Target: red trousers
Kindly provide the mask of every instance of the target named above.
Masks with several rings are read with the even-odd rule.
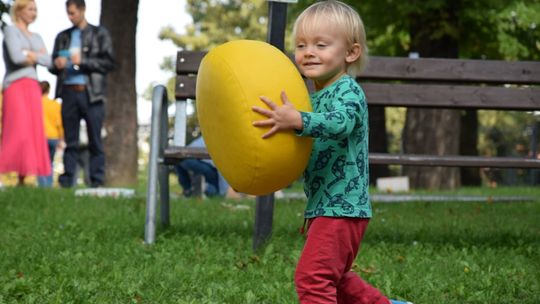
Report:
[[[295,274],[295,284],[300,303],[319,304],[335,303],[344,304],[390,304],[389,300],[376,289],[364,281],[356,273],[349,271],[356,257],[363,237],[370,219],[349,218],[317,217],[309,221],[306,242],[297,266]]]

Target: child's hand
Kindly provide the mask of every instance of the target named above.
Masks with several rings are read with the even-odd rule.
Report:
[[[299,111],[296,110],[294,106],[289,100],[284,91],[281,94],[281,99],[284,105],[279,106],[266,97],[262,96],[260,98],[270,109],[263,108],[253,105],[252,110],[265,116],[269,119],[252,122],[255,127],[272,127],[269,131],[262,136],[262,138],[267,138],[281,130],[286,130],[295,129],[300,130],[303,128],[302,119]]]

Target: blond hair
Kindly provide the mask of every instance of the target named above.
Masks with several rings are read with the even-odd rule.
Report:
[[[25,8],[31,3],[35,3],[35,1],[33,0],[16,0],[11,7],[10,15],[13,22],[17,22],[19,17],[18,16],[19,12],[23,10]]]
[[[293,29],[293,36],[295,40],[299,32],[308,32],[320,24],[331,23],[332,27],[343,32],[345,36],[349,48],[354,44],[359,43],[361,53],[359,59],[348,65],[347,74],[355,75],[364,69],[367,64],[368,58],[368,50],[366,42],[366,37],[364,25],[360,16],[353,8],[346,4],[335,0],[329,0],[316,3],[310,6],[301,13],[296,20]]]

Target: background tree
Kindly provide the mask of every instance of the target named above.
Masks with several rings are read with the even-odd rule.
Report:
[[[417,53],[422,57],[458,58],[459,52],[457,32],[458,24],[457,13],[458,1],[439,1],[437,5],[427,5],[423,11],[411,11],[408,17],[409,22],[410,50]],[[422,154],[453,155],[459,154],[459,140],[460,120],[459,111],[446,109],[419,109],[409,108],[407,112],[403,140],[404,152],[410,154]],[[460,184],[459,168],[443,167],[422,167],[406,166],[404,172],[410,179],[411,186],[417,188],[457,188]]]
[[[193,24],[186,26],[186,34],[178,34],[170,27],[165,27],[160,34],[160,38],[170,40],[179,47],[186,50],[206,50],[231,40],[243,39],[266,40],[267,15],[268,5],[266,0],[254,0],[250,1],[236,0],[225,1],[205,0],[187,0],[186,9],[193,19]]]
[[[9,12],[11,5],[12,1],[0,1],[0,27],[3,32],[3,30],[6,24],[4,20],[4,16],[7,15],[9,16]]]
[[[109,30],[112,38],[117,64],[115,70],[108,75],[108,90],[106,108],[106,117],[105,126],[107,133],[105,138],[106,166],[106,181],[108,185],[134,185],[137,181],[138,162],[137,131],[137,99],[135,82],[136,62],[136,36],[138,0],[102,0],[100,23]]]

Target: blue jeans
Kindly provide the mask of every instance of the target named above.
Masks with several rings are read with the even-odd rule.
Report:
[[[54,158],[56,150],[56,147],[59,141],[58,139],[47,139],[48,146],[50,159],[51,161],[51,174],[47,176],[38,176],[37,181],[38,179],[38,185],[41,187],[52,187],[53,183],[53,172],[54,172],[53,168]]]
[[[79,132],[81,119],[85,119],[88,134],[90,157],[90,181],[92,186],[98,186],[103,185],[105,174],[105,160],[104,149],[101,136],[101,131],[105,115],[105,107],[103,101],[92,102],[91,104],[87,92],[77,92],[64,87],[62,97],[63,98],[61,111],[66,145],[63,158],[64,166],[64,173],[58,177],[59,184],[63,187],[72,187],[76,181],[75,176],[78,156],[79,142]]]
[[[203,175],[206,181],[205,194],[210,197],[211,196],[219,195],[219,181],[217,169],[210,164],[201,160],[195,159],[185,159],[175,166],[175,169],[178,176],[178,180],[183,189],[186,196],[190,196],[193,190],[191,178],[189,172],[195,175]]]

